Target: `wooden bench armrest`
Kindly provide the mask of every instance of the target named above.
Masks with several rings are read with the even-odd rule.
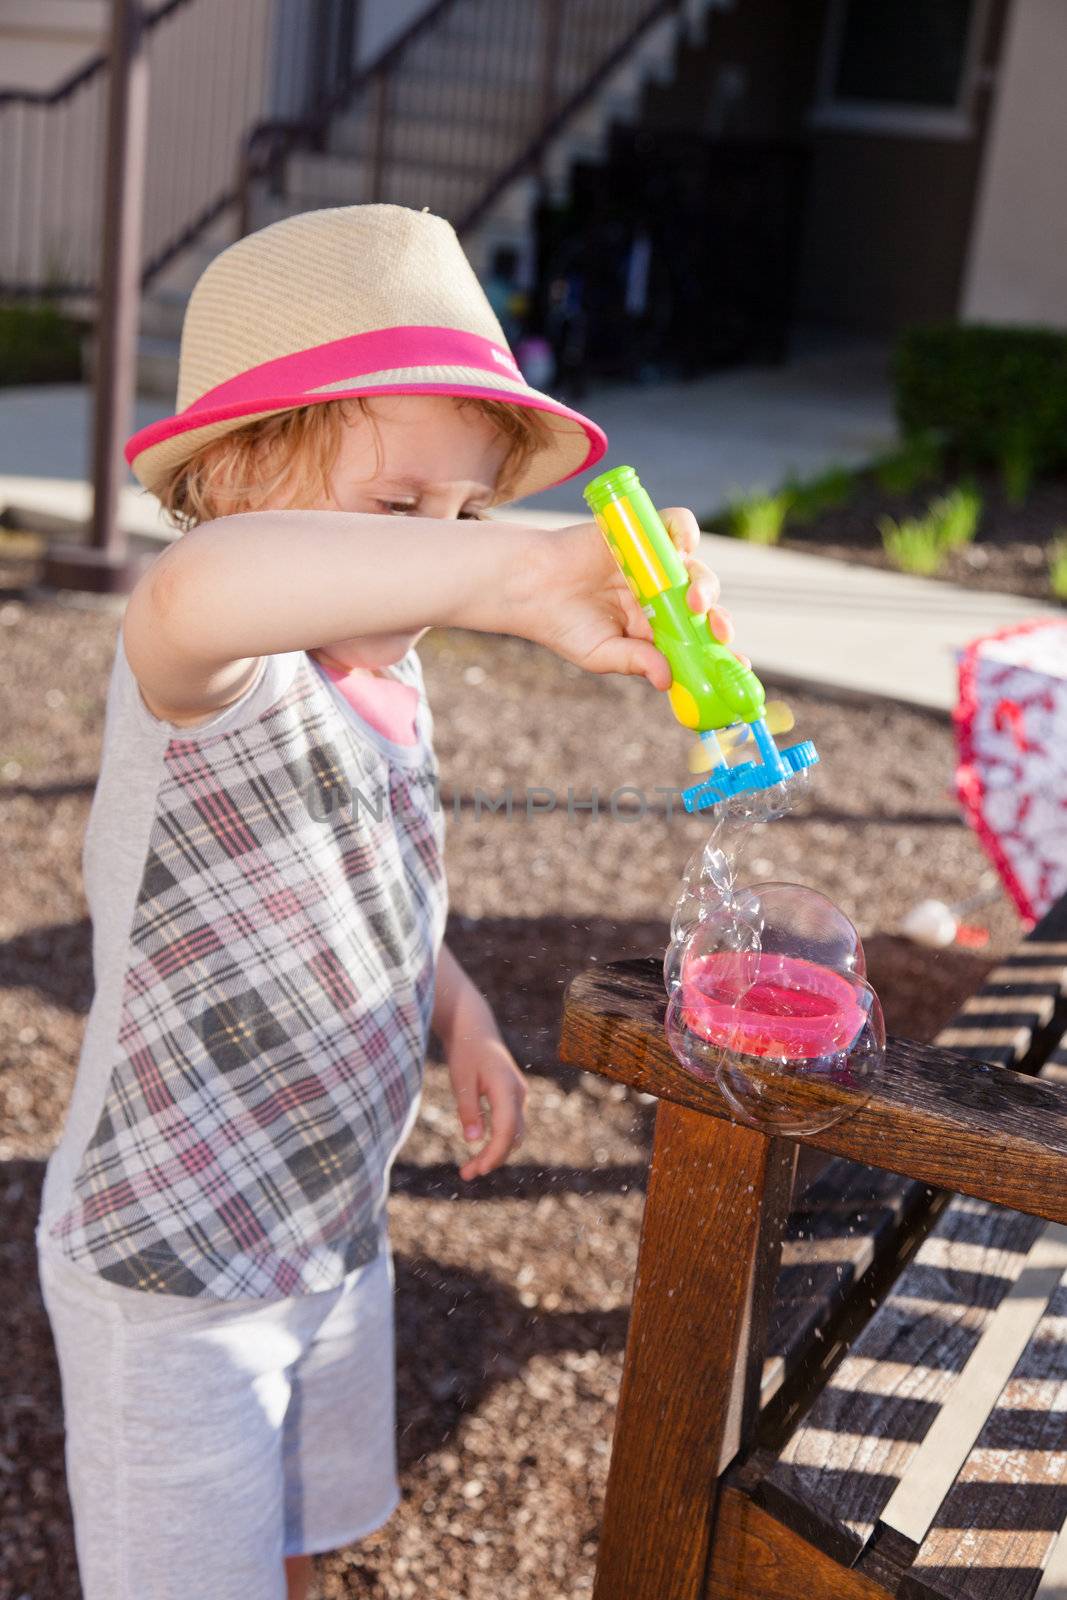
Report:
[[[943,1049],[890,1038],[884,1068],[866,1092],[790,1079],[787,1092],[794,1105],[846,1103],[850,1113],[829,1128],[795,1137],[822,1150],[1051,1220],[1067,1223],[1067,1088]],[[649,959],[622,962],[589,971],[573,980],[566,994],[560,1052],[562,1062],[598,1073],[640,1091],[714,1117],[729,1119],[730,1112],[717,1086],[688,1074],[672,1053],[664,1031],[665,996],[660,962]]]

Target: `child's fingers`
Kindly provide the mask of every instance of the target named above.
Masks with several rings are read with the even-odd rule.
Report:
[[[709,608],[707,620],[709,628],[715,638],[721,643],[728,644],[732,641],[735,635],[735,628],[730,614],[717,606]]]
[[[653,632],[649,619],[624,582],[617,598],[622,609],[625,623],[625,631],[628,636],[634,638],[652,640]]]
[[[696,518],[690,508],[666,508],[660,511],[660,516],[677,548],[685,554],[691,554],[699,547],[700,529]]]
[[[484,1148],[460,1168],[460,1175],[464,1180],[488,1174],[503,1162],[512,1148],[521,1138],[524,1128],[522,1085],[509,1083],[489,1088],[491,1136]]]
[[[690,609],[698,613],[707,612],[719,599],[721,585],[717,576],[700,558],[688,558],[687,565],[690,576],[690,584],[686,594],[687,603]]]
[[[656,689],[665,690],[671,687],[672,675],[668,661],[651,641],[620,636],[602,641],[589,663],[593,671],[645,676]]]
[[[458,1116],[464,1137],[473,1144],[484,1136],[484,1123],[481,1109],[478,1082],[472,1074],[469,1079],[453,1080],[453,1089],[455,1096]]]

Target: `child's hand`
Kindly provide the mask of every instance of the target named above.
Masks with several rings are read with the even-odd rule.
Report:
[[[480,1150],[459,1168],[460,1178],[467,1180],[487,1174],[499,1166],[520,1142],[524,1129],[524,1108],[528,1093],[525,1079],[494,1025],[490,1023],[486,1028],[464,1033],[453,1042],[447,1052],[447,1064],[462,1131],[469,1144],[485,1138],[486,1127],[482,1107],[483,1099],[488,1102],[490,1131],[488,1140]]]
[[[593,672],[617,672],[643,675],[659,690],[670,688],[671,672],[668,662],[652,642],[651,625],[631,593],[595,522],[584,522],[545,536],[541,549],[524,571],[522,604],[529,614],[520,631],[575,664]],[[676,546],[683,555],[692,579],[686,601],[695,613],[707,612],[710,631],[726,645],[733,639],[733,626],[728,614],[716,605],[720,585],[714,573],[693,554],[699,548],[699,528],[694,514],[686,508],[672,508],[659,512]]]

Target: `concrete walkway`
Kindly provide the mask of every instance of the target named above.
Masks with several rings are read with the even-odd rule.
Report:
[[[959,587],[951,584],[775,548],[755,546],[734,539],[705,535],[702,541],[704,558],[722,580],[722,600],[735,622],[737,647],[750,656],[756,669],[771,678],[892,699],[941,711],[949,711],[957,701],[956,650],[982,635],[1044,614],[1067,620],[1067,611],[1020,597]]]
[[[87,522],[90,514],[91,411],[90,392],[84,385],[45,385],[0,389],[0,513],[26,511],[32,515],[31,526],[46,528],[50,520],[64,521]],[[120,496],[120,519],[127,531],[155,538],[174,536],[159,514],[158,505],[130,476]],[[134,427],[145,426],[169,412],[166,402],[156,399],[139,399],[136,405]]]
[[[531,506],[562,510],[581,503],[581,487],[600,469],[625,463],[634,466],[658,504],[689,506],[701,519],[743,493],[774,490],[791,474],[810,479],[831,466],[860,466],[891,447],[896,437],[885,351],[881,347],[863,345],[802,357],[785,366],[739,369],[686,383],[594,389],[573,405],[601,425],[608,436],[608,452],[601,466],[537,497]]]
[[[603,465],[634,464],[659,504],[689,505],[702,518],[740,493],[774,489],[791,473],[810,478],[831,465],[858,466],[891,445],[895,436],[885,354],[881,347],[863,345],[802,357],[786,366],[740,369],[683,384],[595,388],[576,405],[607,431],[610,449]],[[11,505],[62,516],[83,515],[88,503],[91,416],[89,391],[85,386],[67,385],[0,390],[0,511]],[[129,531],[160,533],[153,505],[130,478],[131,493],[123,497],[122,516]],[[563,511],[581,503],[581,488],[590,473],[537,497],[530,509]],[[135,426],[141,427],[169,412],[165,400],[144,398],[137,403]]]

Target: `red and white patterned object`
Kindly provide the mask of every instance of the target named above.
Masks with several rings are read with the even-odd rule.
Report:
[[[1067,888],[1067,619],[1052,618],[1013,626],[970,643],[959,656],[959,700],[954,714],[958,747],[956,787],[967,821],[973,826],[1024,920],[1033,923]]]

